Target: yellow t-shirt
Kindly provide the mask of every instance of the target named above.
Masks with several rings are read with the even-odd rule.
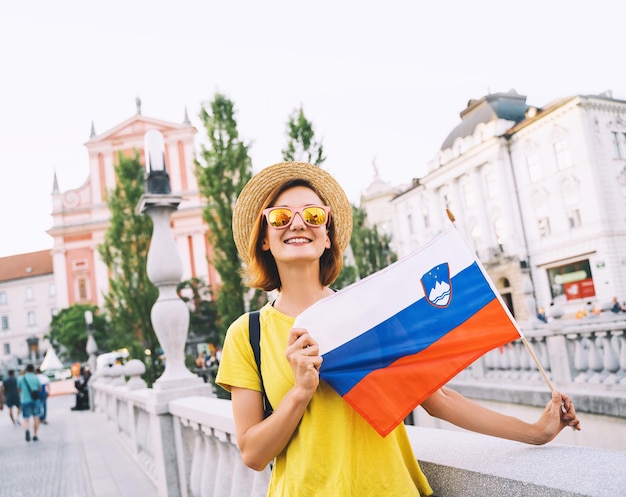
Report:
[[[268,492],[271,497],[306,497],[321,496],[344,497],[404,497],[430,495],[432,491],[414,456],[403,423],[383,438],[327,384],[321,381],[286,449],[276,457]],[[289,331],[293,327],[294,319],[280,312],[269,304],[261,310],[261,367],[265,389],[271,405],[276,409],[283,397],[294,385],[293,374],[285,355]],[[216,382],[228,390],[231,386],[261,391],[261,385],[248,335],[248,315],[243,315],[232,324],[227,333]]]

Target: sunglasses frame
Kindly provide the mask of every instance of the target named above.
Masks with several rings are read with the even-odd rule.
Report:
[[[331,216],[331,210],[330,206],[320,205],[307,205],[299,208],[280,206],[269,207],[263,210],[263,214],[266,221],[267,225],[273,229],[280,230],[288,228],[292,223],[295,217],[295,214],[299,214],[303,222],[308,226],[314,228],[318,228],[324,226],[330,226]],[[291,211],[291,217],[289,221],[286,225],[277,227],[272,225],[269,220],[269,216],[270,212],[277,209],[285,209]],[[326,219],[325,224],[311,224],[305,220],[304,211],[309,208],[320,208],[325,211]]]

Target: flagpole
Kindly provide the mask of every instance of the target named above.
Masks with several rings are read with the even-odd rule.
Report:
[[[520,336],[520,338],[525,347],[538,369],[549,388],[552,394],[555,392],[555,389],[547,375],[542,365],[536,355],[531,345],[527,340],[522,331],[519,327],[515,319],[511,319]],[[450,209],[446,208],[446,213],[449,219],[452,223],[456,229],[455,218]],[[496,295],[499,299],[500,297],[496,291]]]

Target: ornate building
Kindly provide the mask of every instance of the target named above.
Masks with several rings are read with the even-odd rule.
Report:
[[[581,308],[591,306],[606,307],[614,296],[626,299],[626,101],[613,99],[610,91],[600,95],[578,95],[561,99],[542,108],[527,105],[525,97],[512,90],[470,101],[460,114],[461,123],[449,133],[435,157],[428,165],[428,172],[399,193],[392,191],[387,203],[381,203],[380,179],[375,179],[376,188],[362,196],[363,207],[392,237],[394,248],[401,258],[450,226],[445,209],[450,209],[456,217],[456,224],[465,234],[517,319],[522,321],[534,318],[536,307],[543,306],[555,315],[572,315]]]
[[[114,189],[116,180],[114,168],[119,152],[132,157],[136,150],[144,163],[144,134],[151,129],[157,129],[164,137],[166,166],[170,179],[172,192],[182,195],[184,199],[172,219],[172,229],[184,266],[183,280],[198,276],[212,286],[219,282],[218,274],[208,262],[207,255],[211,253],[206,234],[208,228],[202,219],[203,201],[200,197],[194,169],[196,129],[191,125],[186,114],[182,124],[171,123],[143,116],[139,100],[135,115],[102,134],[96,134],[93,125],[90,139],[85,143],[89,158],[89,176],[80,188],[60,192],[55,176],[52,197],[53,208],[52,212],[53,224],[48,232],[54,239],[52,253],[59,308],[65,308],[76,303],[86,303],[103,304],[103,296],[108,290],[108,272],[98,253],[97,246],[103,242],[110,215],[106,201],[107,192]]]

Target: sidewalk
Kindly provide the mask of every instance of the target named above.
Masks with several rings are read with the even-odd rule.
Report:
[[[155,484],[134,461],[118,439],[115,429],[106,420],[103,414],[89,411],[70,411],[76,400],[72,394],[51,396],[48,400],[48,425],[40,425],[38,442],[25,442],[23,426],[12,425],[6,408],[0,412],[0,497],[153,497],[156,493]]]

